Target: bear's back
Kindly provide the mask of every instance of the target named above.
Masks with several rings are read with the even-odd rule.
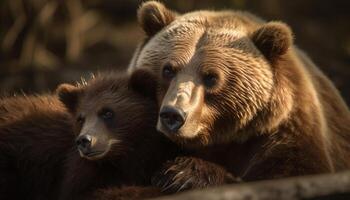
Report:
[[[44,95],[42,96],[18,96],[3,98],[0,101],[0,175],[3,179],[0,183],[0,199],[32,199],[54,197],[56,194],[62,174],[62,166],[67,154],[71,149],[74,144],[74,135],[72,130],[71,119],[63,106],[59,101],[56,96],[50,95]]]
[[[330,153],[334,161],[334,165],[336,170],[340,170],[347,169],[350,165],[350,147],[349,143],[350,139],[350,112],[348,107],[338,91],[334,85],[324,74],[312,61],[305,53],[297,48],[295,48],[296,54],[309,74],[311,80],[316,91],[320,104],[325,125],[323,129],[327,138],[331,150]]]
[[[0,99],[0,125],[4,124],[9,123],[16,120],[25,119],[29,115],[41,114],[46,116],[53,112],[68,116],[65,109],[62,104],[57,98],[56,96],[50,95],[38,95],[36,96],[32,95],[28,96],[24,95],[20,95],[18,96],[4,97]]]

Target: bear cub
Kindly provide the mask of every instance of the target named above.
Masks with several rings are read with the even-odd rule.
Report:
[[[172,159],[179,149],[164,136],[156,131],[155,126],[157,118],[154,77],[142,69],[130,75],[123,73],[100,74],[87,83],[76,86],[65,84],[60,85],[57,90],[57,94],[51,95],[3,97],[0,101],[0,199],[6,200],[19,199],[100,199],[131,199],[152,197],[161,195],[160,189],[153,187],[149,187],[152,174],[158,169],[165,160]]]
[[[63,84],[56,89],[59,98],[71,114],[74,121],[74,131],[76,135],[76,147],[68,157],[66,162],[64,179],[62,183],[60,199],[95,199],[124,198],[140,198],[144,198],[161,195],[157,188],[124,188],[125,191],[132,191],[134,196],[130,196],[118,188],[123,185],[150,186],[151,177],[158,168],[167,160],[172,158],[177,154],[178,148],[168,139],[156,131],[157,112],[156,95],[156,83],[154,77],[145,70],[139,70],[130,75],[123,73],[115,73],[98,75],[86,84],[77,86]]]

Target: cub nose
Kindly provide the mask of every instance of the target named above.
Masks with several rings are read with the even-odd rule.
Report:
[[[163,126],[172,132],[175,132],[181,128],[185,122],[186,118],[186,114],[180,109],[174,107],[166,106],[162,108],[159,115],[160,116],[160,120]]]
[[[91,148],[92,138],[90,135],[83,135],[79,136],[76,140],[76,144],[78,148],[81,152],[85,154],[89,152]]]

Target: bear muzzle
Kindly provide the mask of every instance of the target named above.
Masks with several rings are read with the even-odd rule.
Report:
[[[166,106],[161,109],[159,117],[162,125],[168,132],[172,133],[176,133],[184,124],[185,123],[187,114],[181,109],[173,106]]]
[[[185,137],[194,137],[193,132],[198,128],[197,125],[198,110],[200,110],[202,97],[204,95],[204,91],[202,89],[193,78],[192,76],[186,75],[182,76],[178,75],[172,82],[169,87],[163,99],[159,115],[157,127],[158,131],[159,131],[165,134],[169,137],[174,137],[178,138]]]
[[[86,134],[78,136],[75,142],[81,156],[82,157],[92,160],[99,159],[97,158],[103,157],[103,156],[107,151],[108,150],[103,150],[103,148],[99,148],[95,137],[91,135],[87,134]]]

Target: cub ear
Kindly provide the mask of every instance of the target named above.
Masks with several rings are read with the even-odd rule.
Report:
[[[152,72],[146,69],[138,69],[133,72],[132,73],[129,82],[130,87],[137,92],[147,97],[150,97],[156,99],[157,89],[158,81],[157,83],[156,77]]]
[[[70,84],[62,84],[58,86],[56,90],[56,94],[57,94],[60,101],[65,105],[69,112],[74,113],[75,113],[77,108],[79,97],[82,92],[82,89],[78,87],[74,86]]]
[[[252,34],[252,40],[255,45],[270,62],[274,62],[278,58],[286,53],[293,42],[293,35],[291,30],[288,25],[280,22],[271,22],[264,25],[257,30]]]
[[[143,3],[139,8],[137,12],[138,21],[142,28],[149,37],[153,36],[157,33],[163,28],[175,20],[176,16],[176,13],[166,8],[162,3],[155,1],[150,1]]]

